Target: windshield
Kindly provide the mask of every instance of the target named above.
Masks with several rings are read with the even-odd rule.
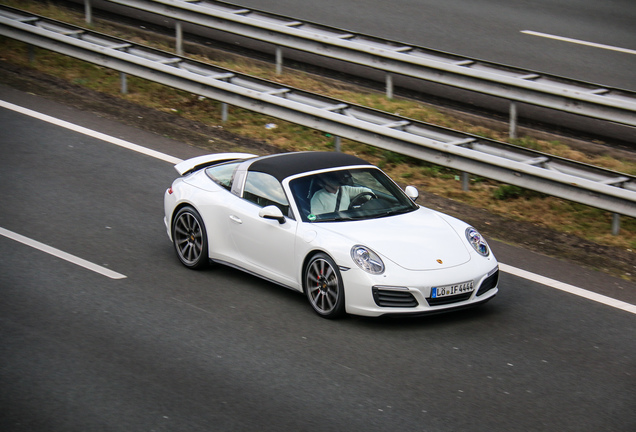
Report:
[[[379,218],[412,211],[419,208],[398,186],[379,169],[368,168],[333,171],[297,178],[289,182],[292,194],[300,210],[302,220],[312,222],[341,221]]]

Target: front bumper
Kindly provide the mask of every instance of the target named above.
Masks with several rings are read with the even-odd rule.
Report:
[[[380,276],[369,275],[361,270],[353,268],[342,273],[345,289],[346,309],[349,314],[368,316],[395,315],[422,315],[446,312],[482,304],[493,298],[498,292],[499,269],[495,258],[483,262],[471,263],[453,269],[413,272],[400,272],[399,277],[392,277],[386,273]],[[446,297],[431,299],[431,288],[472,281],[474,290]]]

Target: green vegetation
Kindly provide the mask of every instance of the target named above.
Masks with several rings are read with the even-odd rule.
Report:
[[[459,172],[356,142],[341,140],[342,151],[356,154],[383,168],[392,177],[433,193],[485,209],[496,214],[545,226],[602,244],[636,250],[636,220],[624,216],[621,220],[621,232],[619,236],[611,236],[612,215],[606,212],[486,179],[470,177],[470,191],[462,191]],[[243,136],[264,141],[282,150],[333,150],[333,138],[325,133],[234,107],[230,108],[228,122],[221,123],[221,103],[134,77],[128,77],[128,95],[120,94],[120,78],[118,72],[35,48],[35,61],[29,62],[28,46],[3,37],[2,60],[26,68],[32,68],[85,87],[148,107],[212,125],[217,125],[230,132]],[[195,59],[312,92],[457,130],[502,141],[508,141],[516,145],[629,174],[636,174],[636,162],[594,154],[588,154],[559,142],[539,140],[528,136],[509,141],[506,131],[499,131],[447,114],[436,108],[411,100],[387,100],[382,94],[302,72],[288,70],[281,76],[275,76],[273,65],[248,59],[209,49],[202,55],[191,55]],[[28,0],[5,0],[1,3],[74,24],[87,27],[82,13],[62,8],[47,2]],[[171,40],[98,20],[91,29],[167,51],[174,51]],[[274,123],[276,128],[265,128],[268,123]]]

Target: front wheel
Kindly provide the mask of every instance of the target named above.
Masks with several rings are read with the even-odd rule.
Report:
[[[315,312],[325,318],[333,319],[343,316],[345,312],[345,304],[343,282],[338,268],[332,259],[326,254],[320,253],[311,258],[305,269],[304,284],[305,292],[310,303]]]
[[[209,264],[208,253],[208,247],[207,236],[204,224],[200,215],[194,208],[188,206],[181,209],[176,214],[172,228],[172,237],[175,249],[180,260],[186,267],[193,269],[200,269],[205,267]]]

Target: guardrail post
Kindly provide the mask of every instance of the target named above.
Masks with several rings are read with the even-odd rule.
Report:
[[[469,173],[465,172],[462,172],[461,176],[462,182],[462,190],[465,191],[469,191],[469,181],[470,181],[469,177]]]
[[[282,47],[278,46],[276,46],[275,56],[276,66],[276,75],[280,75],[282,74],[283,64],[283,60]]]
[[[120,90],[122,94],[126,94],[128,93],[127,82],[127,74],[123,72],[120,72],[120,82],[121,90]]]
[[[183,37],[182,24],[179,20],[175,22],[176,42],[176,52],[178,56],[183,56]]]
[[[85,0],[85,19],[88,24],[92,24],[92,11],[91,0]]]
[[[516,102],[512,101],[511,100],[510,107],[510,116],[509,137],[513,139],[517,137],[517,107]]]
[[[34,63],[35,59],[35,48],[33,45],[29,45],[28,48],[28,60],[30,64]]]
[[[615,213],[613,214],[612,223],[612,233],[615,237],[619,234],[620,228],[620,214]]]
[[[334,143],[335,151],[337,152],[341,152],[341,137],[339,136],[334,136]]]
[[[392,100],[393,98],[393,85],[392,74],[388,73],[386,75],[386,95],[387,99]]]
[[[226,122],[228,119],[228,104],[224,102],[222,103],[221,104],[221,116],[222,122]]]

